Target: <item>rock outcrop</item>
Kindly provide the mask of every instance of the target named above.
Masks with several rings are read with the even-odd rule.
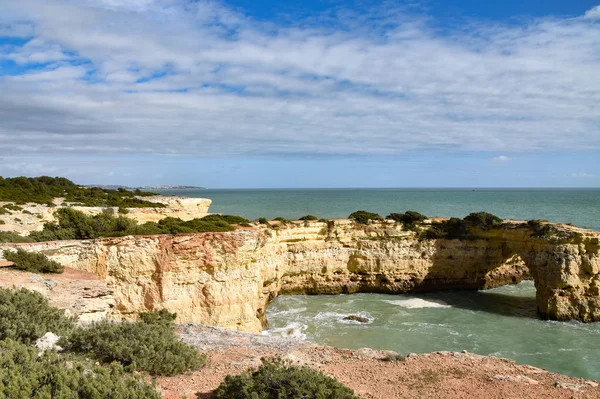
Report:
[[[158,308],[165,308],[178,314],[178,321],[219,326],[232,329],[259,332],[266,321],[265,308],[279,294],[330,294],[364,292],[397,293],[451,289],[485,289],[533,278],[536,287],[538,311],[542,317],[560,320],[600,321],[600,233],[567,226],[554,225],[554,235],[537,236],[523,224],[506,225],[500,229],[476,232],[478,238],[469,240],[421,239],[412,231],[405,231],[400,224],[385,222],[362,226],[347,219],[327,222],[305,222],[274,228],[260,226],[223,233],[125,237],[94,240],[5,245],[0,248],[19,246],[44,253],[67,266],[94,273],[114,291],[116,305],[111,315],[116,318],[131,318],[136,312]]]
[[[87,324],[104,319],[112,312],[115,305],[115,301],[112,290],[108,288],[106,282],[99,279],[91,273],[65,268],[65,272],[61,274],[39,274],[7,269],[0,270],[0,287],[9,288],[23,288],[39,292],[48,298],[51,305],[65,310],[67,315],[75,317],[79,324]]]
[[[185,221],[203,217],[209,215],[208,210],[212,202],[210,199],[167,196],[156,196],[140,198],[166,206],[161,208],[126,208],[126,216],[141,223],[150,222],[157,222],[166,217],[180,218]],[[0,223],[0,231],[13,231],[23,235],[42,230],[44,223],[55,221],[54,212],[67,204],[63,203],[62,199],[56,199],[55,206],[50,207],[45,204],[34,204],[20,205],[21,210],[1,215],[0,219],[5,223]],[[88,215],[94,215],[110,209],[116,215],[120,210],[116,207],[87,207],[86,206],[69,206]],[[0,207],[6,204],[14,204],[7,202],[0,202]]]

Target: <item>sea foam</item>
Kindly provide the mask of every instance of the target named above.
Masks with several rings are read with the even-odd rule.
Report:
[[[451,308],[451,305],[449,305],[445,302],[440,300],[427,300],[419,298],[410,298],[412,299],[392,300],[385,300],[384,302],[397,306],[399,306],[408,309],[433,308]]]

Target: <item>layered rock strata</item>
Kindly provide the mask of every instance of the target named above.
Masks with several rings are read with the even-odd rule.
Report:
[[[362,226],[348,220],[336,220],[328,222],[303,222],[274,228],[261,226],[222,233],[126,237],[94,240],[23,244],[17,246],[44,253],[67,266],[94,273],[114,291],[116,303],[112,317],[129,318],[138,312],[158,308],[165,308],[178,314],[178,321],[219,326],[238,330],[260,332],[266,320],[264,311],[271,300],[281,294],[330,294],[364,292],[399,293],[453,289],[483,289],[514,283],[531,278],[535,281],[538,311],[542,317],[560,320],[600,321],[600,233],[567,226],[556,226],[559,236],[534,237],[531,230],[519,224],[489,231],[478,231],[476,240],[419,239],[416,233],[404,230],[402,225],[385,222]]]

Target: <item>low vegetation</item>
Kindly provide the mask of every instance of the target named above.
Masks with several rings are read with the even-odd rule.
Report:
[[[64,270],[64,266],[59,263],[48,258],[45,254],[33,252],[29,252],[19,248],[15,251],[7,250],[3,250],[3,257],[8,261],[13,262],[16,269],[26,271],[37,273],[62,273]]]
[[[294,366],[282,360],[276,359],[263,359],[262,365],[256,370],[248,370],[237,376],[226,376],[224,382],[214,391],[216,399],[279,399],[283,398],[290,399],[359,399],[352,390],[333,378],[306,366]]]
[[[0,341],[0,398],[39,399],[83,399],[132,398],[160,399],[160,395],[153,386],[144,382],[142,376],[134,376],[125,374],[122,366],[114,363],[108,367],[100,367],[89,361],[74,361],[54,352],[48,351],[39,356],[36,348],[22,344],[11,339]]]
[[[121,215],[116,216],[111,212],[104,212],[93,216],[89,216],[80,211],[70,208],[61,208],[54,213],[57,221],[46,223],[42,231],[30,233],[28,240],[42,242],[47,241],[81,239],[92,239],[102,237],[114,237],[132,235],[172,234],[206,232],[222,232],[236,230],[230,223],[247,223],[246,219],[237,216],[225,215],[210,215],[203,218],[184,221],[178,218],[167,217],[157,222],[148,222],[140,225],[134,220]],[[5,239],[0,236],[0,240],[9,239],[8,235]]]
[[[407,224],[413,224],[422,222],[428,218],[424,215],[415,211],[408,211],[404,213],[392,213],[385,218],[388,219]]]
[[[74,327],[74,322],[72,318],[67,317],[63,311],[49,305],[48,301],[42,294],[24,289],[10,289],[0,288],[0,340],[11,339],[18,342],[26,344],[31,344],[49,331],[59,335],[65,334],[71,331]]]
[[[315,221],[319,220],[316,216],[312,215],[307,215],[300,217],[299,220],[306,221]]]
[[[173,331],[172,323],[176,315],[163,310],[140,314],[140,321],[134,322],[124,322],[119,324],[108,321],[101,321],[87,328],[80,328],[71,333],[67,339],[62,343],[67,351],[92,357],[103,363],[119,362],[127,371],[144,371],[154,375],[170,376],[197,369],[204,365],[205,359],[195,348],[182,342]]]
[[[164,207],[163,204],[153,202],[135,197],[150,197],[157,194],[137,190],[131,191],[121,188],[116,190],[93,187],[82,187],[65,178],[44,176],[40,177],[30,178],[25,177],[7,178],[0,177],[0,201],[8,201],[20,204],[30,203],[49,204],[56,198],[65,198],[66,202],[79,204],[83,206],[136,208],[137,207]],[[4,209],[12,209],[5,205]]]
[[[503,227],[503,220],[495,215],[485,212],[477,212],[467,215],[464,219],[456,218],[451,218],[442,222],[435,223],[421,233],[421,238],[428,239],[473,239],[477,237],[476,229],[484,231]]]
[[[363,210],[359,210],[350,214],[348,218],[351,219],[355,220],[357,223],[362,224],[367,224],[371,221],[374,221],[383,220],[383,217],[381,215]]]

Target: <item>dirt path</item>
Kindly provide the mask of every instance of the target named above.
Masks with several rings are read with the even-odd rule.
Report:
[[[600,388],[597,382],[563,376],[525,365],[517,365],[508,360],[465,353],[438,352],[420,355],[411,355],[402,360],[397,360],[394,352],[363,349],[354,351],[329,347],[321,347],[305,341],[240,333],[209,327],[186,325],[177,328],[184,341],[194,345],[209,356],[209,364],[203,369],[187,375],[157,379],[158,386],[163,390],[163,399],[179,399],[183,397],[207,399],[212,398],[211,391],[215,389],[228,374],[237,374],[250,367],[258,367],[263,356],[282,356],[298,364],[305,364],[334,376],[353,389],[362,398],[392,399],[397,398],[503,398],[600,398]]]

